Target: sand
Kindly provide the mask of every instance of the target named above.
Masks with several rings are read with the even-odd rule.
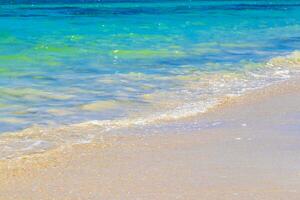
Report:
[[[201,116],[161,125],[155,128],[128,130],[131,134],[122,134],[104,137],[102,142],[76,146],[1,164],[0,179],[0,199],[6,200],[31,199],[103,199],[107,200],[128,199],[175,199],[228,200],[296,200],[300,199],[300,80],[291,80],[267,88],[251,92],[241,97],[230,99],[222,105]],[[209,124],[209,126],[198,126],[198,124]]]

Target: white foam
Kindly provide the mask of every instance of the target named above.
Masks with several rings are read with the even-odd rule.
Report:
[[[141,114],[135,116],[122,119],[108,120],[94,120],[59,128],[44,128],[33,127],[14,134],[6,134],[1,136],[0,149],[0,158],[9,158],[31,153],[40,152],[63,145],[83,144],[92,142],[96,138],[106,132],[113,131],[117,129],[148,125],[177,120],[188,117],[192,117],[206,112],[223,101],[225,97],[239,96],[250,90],[258,89],[279,81],[286,80],[295,75],[299,72],[300,60],[300,52],[295,52],[285,57],[280,57],[272,59],[260,67],[242,72],[226,74],[222,73],[192,74],[190,79],[184,77],[184,87],[179,90],[162,93],[158,93],[149,99],[152,107],[147,110],[142,108],[138,110]],[[246,127],[246,124],[241,125]]]

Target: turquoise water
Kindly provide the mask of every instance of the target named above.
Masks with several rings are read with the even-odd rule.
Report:
[[[248,90],[265,86],[271,83],[291,77],[296,71],[285,61],[274,62],[272,58],[286,55],[296,50],[300,44],[300,1],[182,1],[70,1],[27,1],[22,0],[7,2],[0,5],[0,132],[15,131],[36,125],[43,126],[54,126],[66,124],[73,124],[95,120],[118,120],[139,119],[141,124],[157,120],[176,119],[204,112],[224,96],[239,95]],[[298,57],[293,56],[290,60],[297,61]]]

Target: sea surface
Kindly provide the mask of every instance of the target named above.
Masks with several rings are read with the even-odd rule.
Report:
[[[59,0],[0,0],[0,133],[19,131],[34,127],[43,127],[43,129],[80,124],[88,124],[103,126],[106,131],[117,127],[140,126],[166,121],[170,121],[197,115],[220,103],[227,97],[242,95],[247,91],[263,87],[296,76],[299,71],[300,55],[298,51],[300,44],[300,1],[292,0],[229,1],[177,0]],[[2,147],[15,148],[19,145],[26,150],[28,145],[39,146],[51,145],[40,136],[38,140],[29,137],[25,140],[9,142],[2,140]],[[79,133],[69,134],[66,140],[77,138]]]

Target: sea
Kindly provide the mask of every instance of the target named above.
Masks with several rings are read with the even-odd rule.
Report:
[[[150,126],[159,123],[165,123],[203,114],[228,98],[242,95],[249,91],[259,89],[299,75],[300,54],[297,50],[300,45],[300,0],[294,0],[174,0],[0,0],[0,136],[1,158],[7,158],[23,152],[41,151],[64,144],[83,143],[91,141],[97,134],[122,128]],[[98,127],[92,131],[87,131],[90,127]]]

